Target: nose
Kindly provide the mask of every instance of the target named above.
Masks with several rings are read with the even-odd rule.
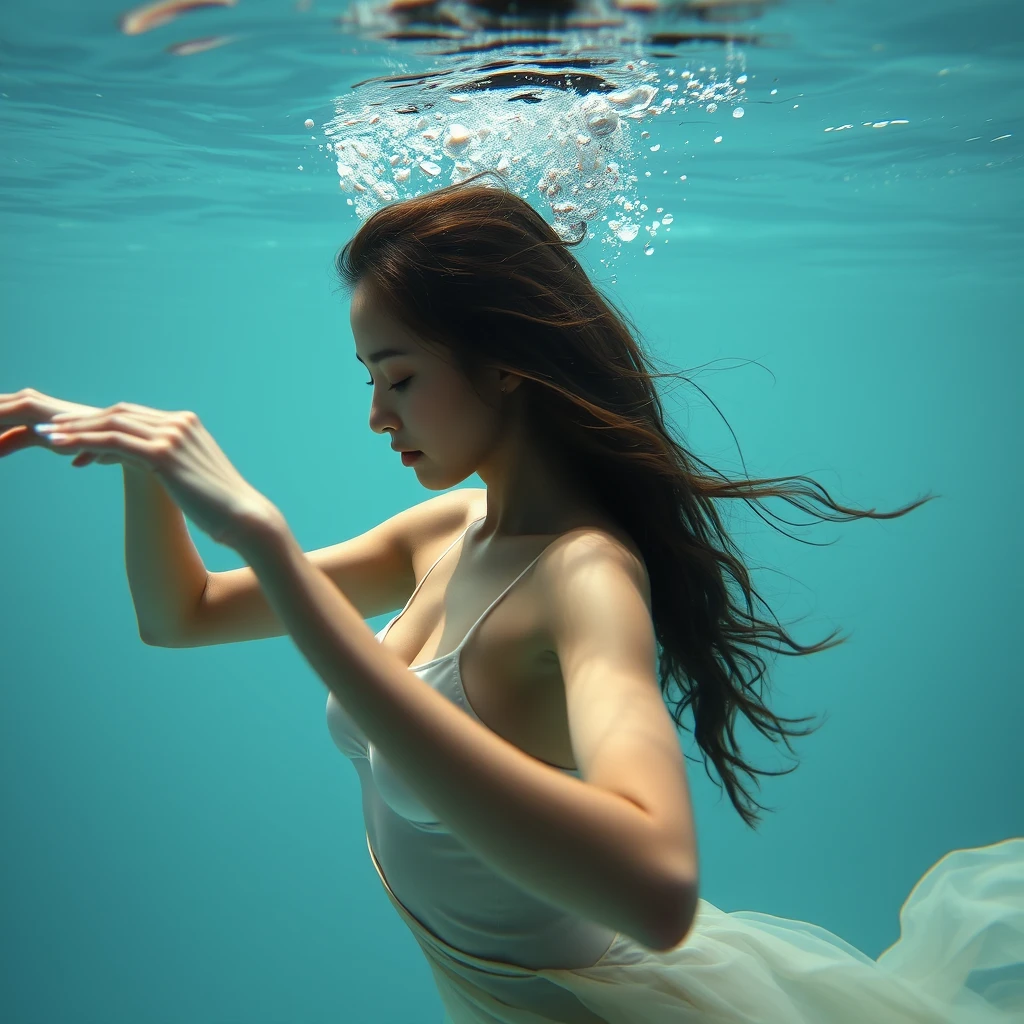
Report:
[[[379,401],[376,395],[372,399],[368,421],[370,429],[374,432],[381,434],[390,431],[394,434],[398,429],[398,424],[392,411],[387,408],[387,403]]]

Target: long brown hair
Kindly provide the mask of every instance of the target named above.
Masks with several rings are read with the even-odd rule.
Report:
[[[596,288],[569,249],[584,240],[566,241],[495,172],[487,171],[450,186],[383,207],[365,221],[335,259],[342,287],[352,291],[363,278],[392,314],[423,340],[450,354],[472,382],[483,366],[519,374],[529,395],[529,422],[546,445],[558,445],[609,515],[632,537],[643,554],[650,582],[660,686],[666,699],[673,682],[682,694],[672,711],[677,728],[687,707],[693,705],[694,737],[705,758],[711,758],[739,815],[755,831],[760,818],[751,808],[765,809],[736,779],[737,770],[753,776],[789,774],[755,768],[741,758],[734,734],[735,715],[741,711],[765,737],[778,734],[792,752],[787,735],[806,735],[814,730],[789,730],[781,723],[808,721],[777,717],[752,691],[767,668],[754,647],[793,657],[817,653],[846,642],[834,632],[818,644],[803,647],[787,634],[755,589],[739,553],[723,527],[714,502],[735,498],[751,504],[777,496],[821,520],[896,519],[932,499],[928,496],[892,513],[845,508],[808,476],[731,480],[692,454],[668,432],[654,379],[686,375],[654,372],[633,321]],[[776,625],[753,616],[752,597],[769,610]],[[740,585],[745,610],[729,595],[727,575]],[[815,513],[804,500],[816,502],[837,514]],[[787,651],[767,645],[768,636],[791,648]],[[757,669],[747,681],[740,662]],[[498,187],[477,180],[494,173]]]

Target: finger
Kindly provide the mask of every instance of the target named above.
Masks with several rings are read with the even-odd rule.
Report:
[[[65,419],[56,418],[56,430],[40,435],[56,454],[79,455],[87,448],[90,460],[105,464],[121,463],[151,469],[150,457],[157,452],[157,444],[166,438],[166,424],[154,417],[149,418],[127,413],[107,414],[99,410],[96,415]],[[141,449],[133,448],[127,441],[132,440],[145,442],[151,446],[148,454]],[[98,444],[96,438],[104,438]]]
[[[45,442],[30,426],[17,426],[0,433],[0,458],[29,447],[45,447]]]
[[[33,423],[43,421],[47,414],[62,411],[67,407],[63,404],[46,406],[29,396],[5,396],[0,402],[0,428]]]
[[[65,423],[69,421],[90,423],[106,422],[115,416],[131,416],[145,422],[163,422],[172,413],[135,403],[119,402],[104,409],[89,407],[63,409],[50,418],[52,422]]]
[[[159,443],[127,433],[115,431],[87,431],[59,435],[48,439],[53,450],[65,454],[89,454],[104,460],[137,466],[144,469],[151,469],[159,455]]]
[[[0,428],[0,447],[13,445],[15,441],[21,439],[25,433],[35,433],[27,427],[23,426],[16,426],[8,429]]]
[[[0,458],[11,455],[18,451],[33,447],[50,448],[47,437],[37,433],[33,426],[18,426],[4,432],[0,432]],[[94,460],[95,456],[89,456],[86,462],[75,464],[83,465]]]
[[[153,410],[148,410],[149,415],[125,412],[113,412],[103,410],[91,415],[59,414],[51,418],[51,422],[57,425],[56,433],[73,433],[115,431],[144,437],[150,439],[157,436],[164,423],[165,414],[153,414]]]
[[[95,407],[65,401],[37,392],[26,391],[18,394],[0,396],[0,425],[21,425],[47,421],[54,414],[69,412],[84,414],[101,411]]]

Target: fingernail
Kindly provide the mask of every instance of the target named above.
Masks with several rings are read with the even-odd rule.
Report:
[[[57,424],[51,423],[47,423],[43,424],[36,424],[33,429],[39,434],[45,435],[57,429]]]

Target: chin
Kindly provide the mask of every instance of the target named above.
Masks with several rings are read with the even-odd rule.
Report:
[[[445,491],[457,486],[472,476],[475,470],[471,470],[464,473],[454,472],[455,473],[441,471],[427,474],[419,473],[421,485],[431,491]]]

